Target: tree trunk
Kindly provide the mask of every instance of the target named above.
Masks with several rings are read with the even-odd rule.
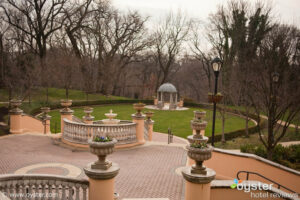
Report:
[[[48,105],[49,99],[49,93],[48,89],[49,89],[47,85],[46,87],[46,102]]]
[[[65,94],[67,99],[69,99],[69,88],[67,86],[65,89]]]
[[[31,105],[31,87],[30,85],[28,92],[28,97],[29,105]]]
[[[245,129],[246,137],[249,137],[249,128],[248,130],[249,126],[249,109],[247,105],[246,108],[246,114],[245,125]]]
[[[225,112],[223,113],[224,115],[222,115],[222,138],[221,141],[223,145],[226,141],[225,138]]]
[[[268,150],[267,148],[267,158],[268,160],[272,160],[273,154],[274,149],[273,148],[269,148]]]

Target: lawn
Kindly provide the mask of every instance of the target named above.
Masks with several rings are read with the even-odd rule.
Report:
[[[60,99],[64,99],[66,98],[65,91],[64,89],[54,88],[49,88],[48,90],[48,94],[49,102],[56,102],[60,100]],[[33,88],[31,94],[31,100],[34,102],[45,102],[46,100],[46,89],[44,88]],[[69,90],[69,99],[71,99],[74,101],[84,101],[86,100],[86,96],[85,92],[78,90]],[[110,96],[108,97],[100,94],[94,93],[96,94],[89,94],[88,96],[89,100],[110,100],[129,99],[125,97]],[[8,93],[6,90],[0,89],[0,102],[3,102],[8,101]],[[24,101],[28,101],[28,97],[27,96],[24,100]],[[18,98],[15,96],[13,96],[13,98]]]
[[[164,111],[154,110],[155,113],[153,119],[155,122],[154,127],[154,131],[165,133],[167,133],[169,126],[171,129],[173,134],[181,137],[185,137],[192,134],[192,131],[190,127],[190,122],[193,118],[193,111],[199,109],[195,108],[190,108],[189,110],[183,111]],[[117,118],[124,120],[131,120],[131,115],[135,112],[132,105],[115,105],[95,106],[94,111],[92,115],[95,116],[95,119],[98,120],[105,118],[104,113],[108,113],[110,109],[113,109],[113,112],[118,114]],[[241,118],[232,115],[228,115],[225,125],[225,132],[228,132],[245,128],[245,120]],[[56,132],[60,132],[60,115],[58,110],[49,112],[52,117],[51,122],[51,131],[55,133],[55,125],[56,127]],[[212,112],[206,109],[208,125],[206,129],[206,135],[209,136],[211,135],[212,117]],[[83,108],[73,108],[74,111],[74,115],[80,118],[84,115]],[[217,116],[216,125],[216,134],[221,134],[221,121],[218,114]],[[254,124],[251,120],[250,126],[254,126]]]
[[[29,113],[34,109],[45,106],[46,98],[46,89],[44,88],[34,88],[36,89],[32,89],[31,99],[31,103],[28,102],[28,97],[24,98],[13,96],[13,98],[15,98],[19,99],[19,98],[23,99],[23,102],[21,108],[25,113]],[[65,89],[53,88],[49,88],[48,91],[49,104],[59,103],[61,99],[66,99],[65,93]],[[115,96],[107,96],[100,94],[97,93],[93,94],[89,94],[89,101],[98,100],[117,100],[128,99],[130,98]],[[74,101],[86,101],[86,95],[83,91],[77,90],[69,90],[69,99],[71,99]],[[0,89],[0,102],[7,102],[8,100],[8,94],[7,90]],[[7,106],[7,104],[6,104],[1,103],[0,106]]]
[[[215,145],[216,147],[224,149],[240,149],[240,146],[246,144],[259,145],[263,143],[260,140],[258,133],[251,135],[248,137],[239,137],[225,142],[227,143],[223,144],[221,142],[217,142]],[[289,128],[286,134],[280,141],[281,142],[295,141],[299,141],[300,139],[300,134],[296,132],[294,128]],[[266,128],[263,132],[263,137],[267,137],[267,131]]]

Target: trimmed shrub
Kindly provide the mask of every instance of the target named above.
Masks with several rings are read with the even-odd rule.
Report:
[[[300,145],[293,145],[286,147],[285,147],[280,144],[274,148],[273,156],[272,159],[273,161],[288,167],[298,170],[300,170]],[[245,144],[240,147],[241,152],[246,153],[251,153],[259,156],[265,158],[267,157],[267,152],[264,146],[260,145],[256,146],[252,144]]]

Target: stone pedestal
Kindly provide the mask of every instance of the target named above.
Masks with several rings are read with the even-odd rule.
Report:
[[[84,123],[89,124],[93,124],[94,118],[94,116],[84,116],[83,119]]]
[[[49,134],[51,133],[50,126],[50,124],[51,116],[48,115],[44,117],[46,118],[43,119],[43,124],[45,127],[44,133]]]
[[[158,98],[154,98],[154,105],[157,106],[158,102]]]
[[[205,130],[201,130],[200,133],[202,136],[205,136]],[[192,131],[194,136],[195,134],[196,136],[196,130],[194,129]]]
[[[22,133],[23,129],[22,131],[22,123],[21,125],[23,110],[19,109],[20,108],[16,108],[14,109],[13,109],[9,111],[10,119],[10,133],[14,134],[18,134]]]
[[[148,120],[146,120],[146,121],[148,128],[148,140],[151,141],[152,141],[153,129],[153,127],[154,121],[150,119]]]
[[[64,123],[63,119],[67,119],[71,121],[72,121],[72,116],[74,112],[74,111],[68,108],[63,108],[65,109],[60,110],[61,116],[61,133],[63,133]]]
[[[214,180],[216,174],[214,170],[207,168],[206,167],[207,173],[208,174],[202,175],[204,174],[199,174],[191,173],[191,169],[190,165],[189,167],[186,167],[182,170],[182,174],[186,182],[185,183],[185,200],[210,200],[211,185],[211,181]]]
[[[179,107],[183,107],[184,103],[183,99],[180,99],[179,103]]]
[[[89,177],[89,200],[114,200],[114,184],[115,178],[117,175],[120,169],[118,165],[116,163],[112,163],[112,165],[109,169],[105,170],[97,169],[92,169],[91,166],[94,163],[90,163],[84,170],[85,174]]]
[[[136,134],[137,140],[139,144],[143,144],[145,143],[144,134],[144,123],[145,115],[141,114],[140,115],[138,114],[132,114],[133,123],[134,121],[136,124]]]

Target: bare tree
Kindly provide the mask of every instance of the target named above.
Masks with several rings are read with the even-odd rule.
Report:
[[[289,126],[300,111],[300,107],[299,100],[300,96],[299,73],[299,62],[297,62],[292,58],[299,57],[299,40],[300,30],[294,27],[283,25],[276,25],[264,40],[259,51],[259,56],[256,61],[253,70],[251,70],[251,95],[249,97],[259,119],[261,114],[266,114],[268,118],[267,127],[267,137],[264,138],[261,126],[259,132],[260,139],[267,150],[268,155],[268,159],[272,159],[273,152],[275,147],[284,136]]]
[[[184,41],[186,41],[192,22],[188,17],[181,12],[179,12],[176,14],[170,13],[162,22],[157,28],[152,37],[154,38],[153,53],[155,56],[157,68],[157,74],[156,89],[162,84],[168,81],[169,77],[172,72],[172,68],[178,57],[182,52],[183,46]]]
[[[210,41],[213,45],[213,50],[223,59],[222,76],[222,90],[226,97],[224,103],[225,104],[231,104],[244,107],[246,116],[245,121],[246,134],[248,137],[248,129],[250,106],[249,95],[251,95],[248,90],[249,86],[249,72],[254,64],[253,62],[257,56],[257,52],[262,42],[266,35],[272,28],[270,16],[271,10],[270,8],[261,3],[258,3],[254,6],[243,1],[230,1],[226,7],[223,6],[219,7],[218,12],[210,17],[209,37]]]
[[[128,65],[133,62],[136,62],[138,57],[137,55],[147,47],[149,43],[144,25],[147,19],[142,17],[136,12],[130,12],[127,14],[120,14],[111,7],[107,12],[104,12],[100,3],[94,13],[94,19],[91,31],[94,37],[94,42],[96,45],[96,49],[98,60],[99,85],[103,94],[108,94],[115,93],[118,86],[118,80],[121,74]]]
[[[0,5],[0,7],[3,11],[5,15],[4,19],[9,25],[14,27],[20,31],[24,34],[24,36],[21,41],[25,44],[35,53],[39,56],[42,70],[42,77],[43,85],[47,87],[47,103],[48,101],[48,89],[47,82],[48,78],[45,67],[45,58],[47,50],[47,44],[48,40],[52,33],[62,28],[62,21],[61,14],[64,6],[67,0],[54,0],[50,1],[44,0],[25,0],[21,1],[11,0],[4,0]]]

